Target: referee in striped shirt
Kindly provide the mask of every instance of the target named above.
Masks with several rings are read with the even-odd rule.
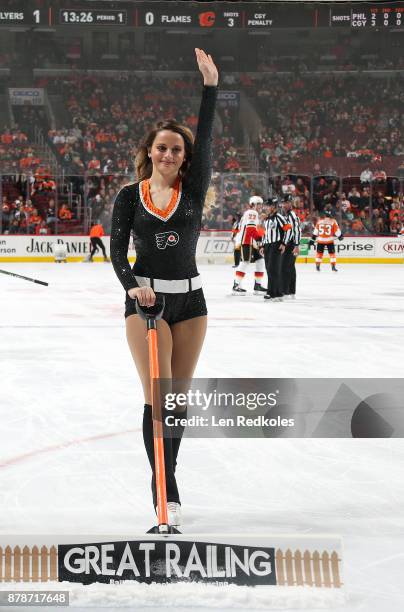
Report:
[[[264,250],[265,263],[268,279],[268,287],[267,292],[264,296],[265,300],[282,301],[282,288],[281,265],[282,257],[289,240],[289,235],[291,227],[283,216],[278,211],[278,197],[272,197],[267,201],[268,209],[268,216],[264,222],[265,234],[262,241],[263,250]]]
[[[287,222],[291,227],[290,231],[288,235],[289,240],[286,246],[282,259],[281,273],[283,285],[283,290],[284,296],[289,296],[290,299],[295,299],[296,287],[296,269],[295,265],[296,259],[299,253],[299,248],[301,237],[301,223],[299,218],[293,210],[293,197],[289,195],[284,196],[283,209],[284,216]]]

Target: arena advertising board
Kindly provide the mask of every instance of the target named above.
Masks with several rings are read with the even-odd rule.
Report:
[[[0,540],[0,551],[4,551],[5,561],[4,582],[14,582],[18,576],[25,582],[33,579],[54,586],[58,584],[68,593],[69,583],[88,585],[94,583],[117,584],[128,582],[147,583],[204,583],[218,585],[289,587],[293,586],[342,589],[343,585],[343,554],[341,538],[333,535],[295,536],[269,534],[244,536],[232,534],[221,536],[214,534],[202,534],[187,536],[179,534],[166,536],[146,535],[136,539],[131,535],[115,536],[108,535],[76,536],[72,535],[50,536],[3,536]]]
[[[240,91],[231,91],[227,90],[225,91],[218,91],[218,105],[221,107],[233,107],[238,108],[240,104]]]
[[[88,237],[75,235],[45,236],[21,235],[1,235],[0,240],[0,261],[4,262],[29,261],[54,261],[56,248],[65,247],[67,261],[82,261],[90,252],[90,243]],[[404,257],[404,236],[378,237],[347,237],[342,241],[336,241],[336,248],[340,263],[403,263]],[[211,263],[227,263],[231,261],[234,248],[230,232],[210,231],[204,231],[199,239],[197,249],[197,259]],[[299,258],[300,263],[311,263],[314,259],[315,252],[312,247],[307,255]],[[131,243],[128,253],[129,260],[133,261],[136,255]],[[105,236],[104,242],[109,256],[109,236]]]
[[[37,106],[44,105],[45,101],[45,96],[43,88],[9,88],[9,97],[11,104],[16,106],[23,105],[28,105]]]

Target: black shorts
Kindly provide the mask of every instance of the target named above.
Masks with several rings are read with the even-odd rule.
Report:
[[[202,288],[185,293],[164,293],[165,299],[165,307],[162,318],[170,325],[193,318],[207,315],[207,308]],[[126,293],[125,310],[125,318],[133,314],[137,314],[135,300],[131,298]]]
[[[241,250],[241,257],[242,261],[251,263],[255,263],[257,260],[262,259],[262,255],[260,254],[259,250],[251,245],[242,245]]]
[[[334,254],[335,252],[335,244],[333,243],[326,244],[322,243],[318,243],[317,246],[317,252],[321,253],[325,253],[323,252],[326,246],[329,254]]]

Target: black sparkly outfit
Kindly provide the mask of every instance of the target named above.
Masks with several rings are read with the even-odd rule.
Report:
[[[112,264],[119,279],[126,291],[140,285],[134,276],[139,276],[154,279],[175,280],[190,279],[198,275],[195,258],[197,243],[200,234],[203,206],[211,175],[211,146],[217,87],[204,85],[192,158],[188,171],[180,184],[177,202],[167,218],[161,218],[156,211],[147,207],[142,196],[141,182],[122,187],[116,198],[113,211],[110,247]],[[165,293],[166,305],[163,318],[170,324],[208,314],[202,288],[182,293]],[[132,269],[127,258],[127,254],[131,230],[133,230],[136,255],[136,262]],[[125,317],[136,313],[135,301],[126,295]]]
[[[184,293],[165,293],[165,306],[163,317],[169,325],[208,314],[202,288],[192,290],[193,286],[192,279],[198,276],[195,257],[200,230],[204,202],[211,176],[211,144],[217,87],[204,86],[192,159],[187,173],[178,187],[177,198],[163,215],[145,199],[142,182],[126,186],[117,195],[113,212],[110,249],[113,268],[126,291],[139,285],[136,276],[165,281],[186,281]],[[173,439],[172,432],[164,429],[164,448],[167,501],[180,503],[175,474],[178,453],[183,432],[181,428]],[[152,483],[153,505],[157,504],[154,456],[152,410],[150,405],[144,404],[143,435],[145,447],[153,473]],[[131,231],[133,231],[136,253],[136,263],[131,269],[127,257],[128,248]],[[135,301],[126,294],[125,317],[136,313]]]

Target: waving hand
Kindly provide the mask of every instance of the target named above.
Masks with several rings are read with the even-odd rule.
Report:
[[[196,57],[199,69],[203,76],[204,80],[204,85],[211,86],[216,86],[218,83],[218,71],[212,59],[211,55],[207,54],[201,49],[195,48]]]

